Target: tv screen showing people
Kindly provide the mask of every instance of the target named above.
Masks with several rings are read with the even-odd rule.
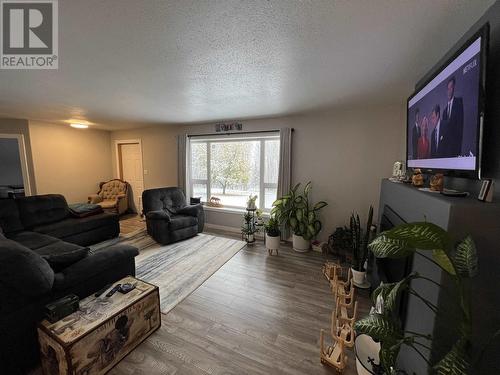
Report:
[[[408,100],[407,135],[407,167],[430,169],[475,171],[479,151],[478,136],[480,131],[479,114],[479,106],[481,71],[481,37],[478,37],[461,53],[447,65],[427,84]]]

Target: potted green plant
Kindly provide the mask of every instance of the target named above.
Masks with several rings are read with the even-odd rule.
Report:
[[[280,225],[277,219],[271,216],[267,223],[264,224],[265,232],[265,241],[266,249],[270,250],[274,250],[279,249],[280,243],[280,235],[281,237]]]
[[[310,241],[321,231],[322,227],[321,221],[318,218],[318,213],[323,207],[328,206],[326,202],[322,201],[312,204],[309,200],[309,194],[313,184],[309,181],[304,188],[302,194],[298,194],[298,190],[301,184],[299,183],[292,188],[288,194],[276,200],[273,204],[273,208],[270,213],[275,216],[279,223],[288,226],[293,231],[293,248],[295,251],[302,252],[308,251],[310,247]]]
[[[247,212],[243,215],[244,221],[241,231],[247,243],[254,243],[255,241],[255,234],[257,231],[256,225],[255,224],[254,217],[251,213]]]
[[[328,240],[328,244],[332,252],[334,257],[339,258],[341,262],[346,262],[348,253],[351,254],[352,243],[351,232],[347,226],[342,227],[337,227],[334,233],[330,235]]]
[[[358,287],[368,287],[366,280],[366,271],[365,266],[368,256],[368,248],[370,240],[371,231],[373,216],[373,207],[370,206],[368,217],[365,229],[361,228],[359,215],[352,213],[350,220],[350,235],[352,250],[352,263],[351,267],[353,278],[353,283]]]
[[[257,209],[255,212],[256,217],[258,226],[262,226],[264,224],[263,211],[262,209]]]
[[[256,200],[258,196],[257,195],[253,195],[251,194],[248,199],[247,202],[247,208],[248,210],[252,210],[256,209]]]
[[[467,281],[478,273],[478,261],[475,244],[471,238],[467,237],[456,245],[448,233],[443,229],[431,223],[421,222],[400,225],[380,234],[369,246],[377,258],[401,258],[417,253],[433,262],[448,275],[450,283],[440,284],[415,272],[398,282],[380,285],[372,294],[372,299],[378,307],[373,313],[355,323],[356,334],[367,334],[381,344],[379,355],[384,374],[396,374],[396,361],[402,345],[416,351],[432,369],[430,373],[456,375],[467,375],[472,368],[469,350],[472,331],[470,289],[466,288]],[[447,294],[456,298],[458,322],[453,319],[449,321],[450,327],[457,332],[456,341],[443,356],[433,363],[420,353],[422,349],[430,347],[433,340],[430,332],[411,332],[403,330],[398,309],[398,300],[403,291],[416,296],[436,315],[442,313],[439,307],[415,289],[412,281],[417,279],[422,283],[431,283],[435,286],[447,289]]]

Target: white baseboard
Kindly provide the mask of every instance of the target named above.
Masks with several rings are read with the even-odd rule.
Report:
[[[205,228],[210,229],[224,231],[239,234],[241,235],[241,229],[239,228],[227,226],[213,224],[209,223],[205,223]],[[263,233],[256,233],[255,237],[259,239],[264,239],[264,237]]]
[[[227,226],[205,223],[205,227],[208,229],[211,229],[224,231],[241,234],[241,229],[239,228]]]

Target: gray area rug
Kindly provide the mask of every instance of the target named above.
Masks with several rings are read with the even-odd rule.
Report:
[[[164,246],[157,244],[147,234],[144,229],[91,247],[91,251],[96,251],[112,244],[121,243],[129,244],[139,248],[140,253],[136,258],[136,277],[158,286],[160,290],[160,306],[162,313],[167,313],[197,288],[245,246],[245,242],[206,234],[200,234],[187,240]]]

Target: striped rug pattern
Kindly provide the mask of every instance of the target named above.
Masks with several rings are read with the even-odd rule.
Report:
[[[136,258],[136,277],[158,286],[160,290],[160,308],[162,313],[166,314],[204,282],[245,246],[245,242],[206,234],[201,234],[186,240],[163,246],[156,243],[148,235],[144,229],[136,232],[121,236],[117,239],[92,246],[90,251],[96,251],[115,243],[129,244],[138,248],[140,253]]]

